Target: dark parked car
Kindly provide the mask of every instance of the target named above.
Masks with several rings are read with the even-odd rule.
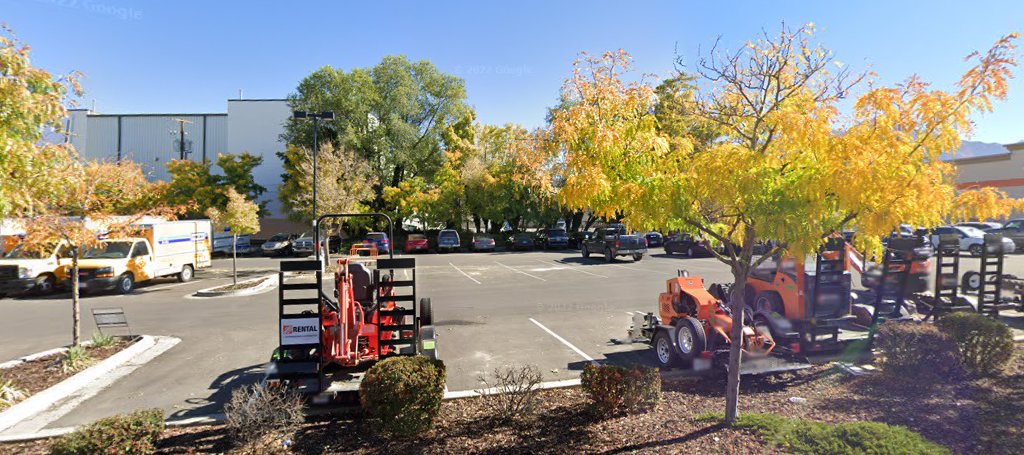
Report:
[[[569,247],[569,237],[565,229],[557,228],[553,228],[551,229],[543,229],[537,232],[536,239],[536,246],[543,249],[564,249]]]
[[[664,243],[664,237],[659,232],[653,231],[649,232],[644,236],[647,241],[648,248],[661,247]]]
[[[1024,219],[1019,218],[1008,221],[1002,228],[988,230],[987,233],[1000,234],[1014,242],[1018,249],[1024,248]]]
[[[511,236],[507,239],[506,246],[507,249],[512,251],[527,250],[532,250],[534,247],[534,240],[530,234],[526,233],[518,233]]]
[[[701,238],[697,238],[690,234],[686,233],[682,233],[675,236],[671,237],[664,242],[664,250],[666,254],[682,253],[690,257],[708,257],[713,255],[710,243],[706,240]]]
[[[569,246],[572,248],[579,249],[585,241],[590,239],[593,233],[589,231],[578,231],[570,234],[569,239]]]
[[[603,255],[605,262],[612,262],[617,256],[630,256],[636,261],[641,260],[647,251],[646,241],[641,234],[630,234],[622,224],[614,224],[595,230],[593,237],[582,244],[581,253],[584,258],[588,258],[591,253]]]
[[[492,236],[485,234],[475,234],[473,237],[471,247],[473,251],[494,251],[495,247],[495,242]]]

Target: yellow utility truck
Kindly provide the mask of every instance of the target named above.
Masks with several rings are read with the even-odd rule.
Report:
[[[183,283],[192,279],[196,270],[211,266],[211,225],[209,220],[188,220],[186,221],[154,222],[140,225],[141,235],[137,237],[105,239],[98,245],[86,251],[79,263],[79,288],[88,291],[114,290],[122,294],[130,293],[137,284],[159,277],[173,276]]]

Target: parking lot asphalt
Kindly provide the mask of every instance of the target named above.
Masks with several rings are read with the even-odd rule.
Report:
[[[588,362],[625,364],[654,362],[645,345],[624,343],[632,312],[656,312],[657,295],[680,268],[705,278],[706,283],[732,281],[728,268],[714,259],[667,256],[658,249],[638,263],[624,258],[608,265],[597,259],[583,259],[577,251],[417,254],[418,296],[432,298],[439,354],[447,366],[449,391],[480,389],[481,379],[500,366],[536,365],[548,381],[575,378]],[[199,271],[196,281],[181,284],[169,279],[143,286],[128,296],[106,295],[85,296],[82,301],[82,336],[87,339],[95,328],[90,313],[93,308],[122,307],[134,333],[176,336],[183,342],[87,401],[49,427],[77,425],[120,412],[153,407],[163,408],[173,418],[219,413],[233,388],[260,379],[263,366],[277,342],[276,291],[251,296],[208,299],[189,298],[197,290],[230,282],[230,260],[216,260],[213,268]],[[70,300],[67,293],[44,298],[9,298],[0,300],[0,361],[70,343]],[[280,259],[240,258],[239,273],[246,278],[276,273]],[[1006,257],[1006,272],[1024,275],[1024,254]],[[963,271],[978,268],[978,259],[965,258],[961,264]]]

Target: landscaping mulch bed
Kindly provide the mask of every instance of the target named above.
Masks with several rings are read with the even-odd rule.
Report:
[[[208,292],[224,292],[254,288],[261,285],[268,280],[272,278],[266,276],[265,278],[252,280],[242,281],[236,284],[226,285],[206,290]]]
[[[77,371],[64,372],[61,366],[60,360],[65,355],[61,353],[22,363],[9,369],[0,369],[0,377],[13,380],[16,386],[30,396],[48,388],[74,375]],[[117,339],[113,344],[102,347],[94,347],[86,346],[86,350],[93,361],[89,366],[99,362],[115,354],[129,345],[127,340]]]
[[[784,449],[767,444],[758,434],[726,428],[702,417],[723,411],[725,377],[665,382],[663,403],[648,413],[600,418],[588,411],[585,394],[578,388],[544,390],[542,404],[536,415],[511,425],[494,422],[485,407],[476,399],[445,401],[435,429],[419,438],[403,440],[378,436],[371,421],[362,418],[356,410],[352,416],[318,420],[307,423],[294,438],[294,444],[285,453],[315,454],[454,453],[495,454],[506,453],[784,453]],[[741,392],[741,412],[756,412],[835,423],[858,421],[875,421],[904,426],[960,454],[1017,454],[1024,445],[1024,349],[1018,347],[1015,359],[1000,378],[913,384],[879,374],[855,377],[828,365],[775,376],[744,379]],[[229,452],[230,447],[219,425],[167,429],[160,444],[160,453],[172,454]],[[46,442],[32,442],[0,447],[2,453],[46,453]]]

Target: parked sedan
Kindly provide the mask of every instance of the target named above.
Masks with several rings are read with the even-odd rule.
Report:
[[[506,243],[506,248],[511,251],[528,250],[532,250],[534,247],[534,240],[529,233],[518,233],[509,237]]]
[[[666,254],[683,253],[690,257],[708,257],[713,255],[711,248],[710,242],[704,239],[695,237],[690,234],[682,233],[665,240],[663,248]]]
[[[645,238],[647,242],[649,248],[662,246],[664,243],[664,237],[659,232],[653,231],[645,234]]]
[[[289,256],[293,254],[293,241],[300,236],[296,234],[282,233],[277,233],[261,245],[261,250],[264,256]]]
[[[233,244],[232,234],[215,234],[213,240],[211,253],[216,256],[230,256],[232,253],[232,242]],[[251,254],[251,236],[247,234],[245,235],[239,235],[235,241],[235,252],[240,255]]]
[[[960,240],[960,251],[967,251],[973,256],[981,256],[984,248],[984,240],[985,232],[975,228],[960,226],[942,226],[934,229],[930,238],[933,247],[938,248],[939,238],[942,235],[956,235]],[[1010,238],[1002,237],[1002,247],[1003,253],[1010,253],[1015,251],[1017,247]]]
[[[405,243],[404,252],[408,254],[418,252],[429,251],[429,243],[427,237],[422,234],[409,234]]]
[[[494,251],[495,247],[495,242],[492,236],[485,234],[477,234],[473,236],[471,247],[473,251]]]
[[[537,234],[536,246],[545,249],[564,249],[569,247],[569,237],[565,229],[557,228],[540,230]]]

